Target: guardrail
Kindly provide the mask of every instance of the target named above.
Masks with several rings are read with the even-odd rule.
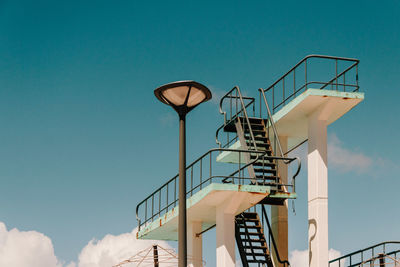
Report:
[[[265,93],[270,93],[272,100],[272,113],[274,113],[301,92],[306,90],[312,86],[316,89],[327,89],[347,91],[355,92],[359,90],[358,77],[358,68],[359,60],[351,58],[339,57],[320,55],[309,55],[300,61],[286,73],[266,89],[263,89]],[[322,60],[332,65],[332,75],[327,76],[330,78],[323,77],[328,73],[324,70],[323,74],[319,69],[312,69],[313,66],[317,60]],[[260,91],[260,118],[262,113],[261,106],[262,108],[261,93]],[[343,70],[340,69],[340,65],[344,65]],[[317,75],[316,79],[313,78]]]
[[[253,181],[254,177],[245,176],[245,169],[253,162],[242,162],[242,157],[246,154],[257,155],[266,159],[270,159],[290,161],[298,161],[298,169],[293,176],[290,184],[285,184],[275,183],[276,186],[285,186],[295,192],[295,179],[300,170],[300,160],[297,158],[287,158],[267,156],[265,151],[261,151],[232,149],[216,148],[208,151],[192,163],[186,167],[187,188],[186,193],[187,198],[199,191],[206,186],[212,183],[224,183],[243,184],[247,181]],[[136,217],[139,229],[144,225],[150,223],[164,215],[169,211],[178,206],[178,183],[179,175],[176,175],[152,193],[137,205],[136,210]],[[238,159],[238,164],[229,164],[216,162],[216,157],[222,152],[230,152],[237,153]],[[230,176],[225,174],[230,172]]]
[[[394,256],[395,259],[400,254],[400,241],[386,241],[363,249],[353,252],[330,261],[329,262],[329,266],[349,267],[356,266],[381,266],[378,264],[374,264],[375,261],[384,261],[384,258],[388,256]]]

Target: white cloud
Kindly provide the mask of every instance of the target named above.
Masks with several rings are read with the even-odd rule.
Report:
[[[341,140],[337,136],[337,135],[333,133],[329,134],[327,148],[328,146],[328,163],[329,167],[342,172],[349,172],[364,173],[370,170],[373,163],[372,158],[360,152],[356,152],[355,150],[346,148]],[[302,166],[307,166],[307,144],[304,144],[290,154],[290,156],[295,156],[299,157],[302,161]]]
[[[148,248],[156,243],[166,249],[172,249],[167,243],[162,241],[146,240],[136,240],[137,227],[130,233],[125,233],[118,235],[106,235],[102,240],[91,240],[82,250],[79,256],[78,264],[74,262],[66,263],[61,261],[56,257],[51,239],[43,234],[36,231],[21,231],[15,228],[8,231],[4,223],[0,221],[0,267],[12,266],[13,267],[30,267],[34,266],[47,267],[109,267],[117,264],[133,256],[140,251]]]
[[[136,240],[137,227],[130,233],[126,233],[119,235],[106,235],[102,240],[91,240],[82,250],[79,256],[79,262],[78,267],[109,267],[117,264],[133,256],[137,253],[155,244],[159,245],[166,249],[172,248],[166,242],[150,240]]]
[[[27,267],[37,266],[46,267],[62,267],[62,263],[57,258],[54,253],[54,248],[51,239],[43,234],[35,231],[20,231],[15,228],[8,231],[4,223],[0,221],[0,266]],[[72,267],[71,265],[66,267]]]
[[[292,267],[307,267],[309,266],[308,261],[308,250],[295,250],[290,253],[289,261]],[[333,249],[329,249],[329,260],[335,259],[341,256],[341,252]],[[342,260],[341,262],[341,266],[344,266],[344,262]],[[331,267],[336,267],[335,265],[331,265]]]
[[[356,152],[352,150],[345,148],[342,143],[335,134],[329,134],[328,145],[328,161],[333,167],[345,172],[352,171],[359,173],[363,173],[367,171],[370,167],[372,163],[372,159],[366,155],[360,152]]]

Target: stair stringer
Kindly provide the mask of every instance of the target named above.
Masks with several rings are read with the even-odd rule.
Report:
[[[249,148],[247,145],[244,133],[244,131],[240,122],[240,119],[238,119],[235,123],[236,130],[241,146],[242,149],[245,150],[249,150]],[[250,164],[247,168],[249,175],[253,184],[258,184],[255,173],[254,169],[253,164]],[[244,153],[244,156],[246,163],[250,163],[251,159],[250,158],[250,154],[248,153]]]

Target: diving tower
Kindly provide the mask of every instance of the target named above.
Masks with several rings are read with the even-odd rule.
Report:
[[[269,267],[288,266],[288,216],[287,199],[296,199],[296,178],[301,169],[300,160],[294,157],[289,157],[289,153],[308,140],[308,177],[309,267],[328,267],[328,206],[327,127],[363,101],[365,93],[359,92],[358,77],[358,60],[354,59],[315,55],[310,55],[303,59],[268,88],[259,90],[259,102],[253,97],[243,96],[238,86],[225,93],[220,102],[220,112],[224,118],[224,123],[216,130],[216,140],[219,147],[208,151],[186,168],[187,189],[186,197],[188,232],[188,254],[191,256],[187,266],[202,266],[202,234],[216,226],[217,244],[216,250],[217,260],[216,267],[232,267],[236,265],[235,246],[236,241],[243,267],[261,263]],[[177,240],[178,232],[178,175],[176,175],[138,204],[136,211],[139,229],[137,235],[138,239]],[[314,78],[313,73],[313,61],[323,61],[331,66],[330,70],[318,67],[315,72],[324,78]],[[293,166],[294,173],[289,176],[288,165]],[[270,213],[265,209],[271,207]]]

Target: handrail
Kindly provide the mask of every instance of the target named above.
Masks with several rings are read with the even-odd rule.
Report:
[[[213,179],[221,179],[222,181],[226,179],[233,179],[233,183],[236,179],[240,183],[246,180],[251,180],[254,178],[246,177],[241,173],[247,166],[246,162],[241,163],[240,160],[242,153],[256,154],[258,156],[262,155],[262,157],[266,159],[285,160],[289,160],[291,161],[298,160],[298,170],[295,175],[297,175],[299,172],[301,167],[300,162],[297,158],[288,158],[267,156],[265,151],[219,148],[215,148],[209,150],[189,165],[186,167],[186,171],[191,171],[191,175],[187,175],[187,179],[191,179],[191,183],[189,183],[189,187],[186,192],[186,194],[191,194],[207,183],[212,183]],[[136,208],[136,218],[138,222],[139,230],[142,224],[139,215],[139,208],[143,205],[145,205],[145,218],[144,223],[151,221],[157,216],[161,216],[162,212],[167,212],[171,206],[175,207],[178,200],[176,196],[176,188],[178,175],[176,175],[164,184],[151,193],[151,194],[139,203]],[[222,152],[224,151],[238,153],[239,159],[239,163],[236,172],[228,176],[224,175],[215,175],[212,171],[212,152]],[[195,185],[193,183],[193,168],[199,162],[199,183]],[[209,172],[203,179],[203,162],[208,161],[207,155],[210,159]],[[174,190],[173,199],[169,199],[170,195],[169,192],[170,185],[175,186]],[[294,193],[295,191],[295,176],[292,180],[292,184],[284,185],[292,187]],[[150,216],[147,216],[148,203],[152,209]],[[158,203],[154,202],[158,199]],[[167,203],[163,203],[165,199]],[[154,205],[156,210],[154,212]],[[161,200],[162,196],[164,200]]]
[[[359,263],[363,262],[363,253],[369,250],[372,250],[372,256],[373,256],[375,248],[382,246],[383,250],[383,253],[387,254],[386,253],[386,245],[393,244],[399,244],[400,246],[400,241],[385,241],[371,246],[366,248],[362,249],[356,251],[337,258],[330,261],[329,260],[329,265],[334,262],[343,260],[347,258],[349,258],[350,263],[348,264],[355,266],[359,264],[360,263],[353,264],[351,258],[353,256],[357,254],[361,254],[361,262]],[[389,254],[391,253],[390,251]]]
[[[286,266],[290,266],[290,264],[288,260],[282,260],[280,257],[277,247],[274,237],[272,233],[272,229],[270,225],[269,221],[264,205],[260,205],[262,206],[262,214],[265,219],[267,223],[268,229],[269,230],[268,233],[270,237],[273,244],[275,253],[277,257],[278,262],[285,265]]]
[[[334,86],[337,91],[339,87],[343,87],[343,91],[346,91],[346,87],[353,88],[352,92],[358,91],[359,87],[358,82],[358,65],[360,61],[354,58],[339,57],[322,55],[313,54],[305,57],[301,60],[288,71],[273,83],[267,88],[262,90],[265,92],[272,90],[272,105],[273,113],[275,113],[275,110],[282,105],[291,98],[295,96],[299,92],[304,89],[307,90],[309,84],[318,84],[322,86],[318,89],[324,89],[329,85]],[[331,60],[335,62],[335,73],[333,78],[328,81],[309,81],[308,78],[307,62],[314,58]],[[304,62],[304,84],[297,88],[296,87],[296,71]],[[282,100],[279,104],[275,104],[275,87],[282,81]],[[285,85],[285,79],[289,79],[288,75],[292,74],[293,78],[293,90],[286,97],[285,95],[288,82]],[[355,84],[350,83],[346,83],[346,72],[347,74],[351,69],[355,68]],[[338,62],[351,62],[352,64],[339,74],[338,72]],[[339,78],[343,79],[343,83],[339,83]],[[260,114],[261,112],[261,103],[260,105]]]
[[[284,155],[279,137],[278,132],[277,134],[277,129],[276,129],[274,120],[271,114],[268,102],[266,98],[264,90],[261,88],[259,88],[260,93],[262,93],[265,105],[266,105],[268,115],[269,123],[272,127],[274,132],[275,138],[275,140],[277,140],[278,145],[281,156],[283,157]],[[269,125],[266,126],[269,127]],[[261,106],[261,103],[260,104]]]
[[[240,100],[241,108],[233,117],[231,111],[231,117],[229,121],[230,122],[238,117],[239,114],[243,112],[245,118],[247,123],[254,147],[255,150],[257,150],[257,147],[253,132],[251,128],[251,126],[247,112],[246,108],[252,104],[253,104],[253,113],[254,111],[254,106],[255,98],[249,97],[243,97],[241,93],[240,89],[237,85],[229,91],[221,98],[219,107],[219,111],[224,117],[224,126],[227,125],[226,114],[226,112],[222,110],[222,106],[225,99],[230,98],[230,99],[234,98]],[[216,142],[221,148],[221,143],[218,139],[218,134],[221,128],[221,126],[218,130],[217,128],[216,137]],[[244,100],[244,99],[251,100],[249,104],[245,105]],[[236,96],[231,96],[231,95],[235,89],[236,91]],[[236,108],[237,110],[237,106],[236,104]]]

